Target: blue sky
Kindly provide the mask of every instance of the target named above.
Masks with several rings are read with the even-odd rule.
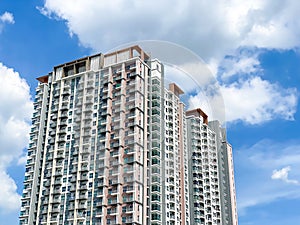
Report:
[[[35,78],[48,73],[56,65],[97,52],[103,52],[125,43],[143,40],[161,40],[173,42],[190,49],[205,61],[217,80],[224,99],[229,142],[233,145],[239,220],[239,225],[294,225],[300,223],[300,140],[299,136],[300,124],[299,104],[300,76],[300,25],[298,17],[300,2],[295,0],[283,1],[266,0],[242,1],[232,0],[200,1],[192,0],[188,1],[174,0],[157,1],[119,0],[112,1],[80,0],[48,0],[44,1],[0,0],[0,189],[0,225],[18,225],[19,200],[22,190],[25,158],[32,110],[32,97],[37,83]],[[195,105],[202,105],[201,96],[196,93],[188,100]],[[212,97],[211,102],[217,101]]]

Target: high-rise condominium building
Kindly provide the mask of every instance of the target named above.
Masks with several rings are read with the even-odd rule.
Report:
[[[216,140],[218,152],[217,153],[218,157],[218,161],[220,185],[220,190],[221,196],[220,200],[221,204],[221,208],[222,224],[229,224],[238,225],[238,221],[236,205],[235,185],[234,178],[234,167],[233,162],[232,149],[231,145],[227,142],[226,137],[226,133],[224,128],[221,128],[219,121],[210,121],[209,124],[210,129],[215,132],[216,136]]]
[[[200,109],[185,111],[184,105],[180,100],[180,96],[184,92],[175,84],[171,84],[165,89],[163,64],[156,59],[151,59],[138,45],[107,54],[98,54],[54,67],[54,71],[38,79],[39,83],[37,87],[27,160],[20,218],[20,225],[67,225],[71,224],[90,225],[132,224],[151,225],[236,224],[234,181],[231,148],[227,142],[223,131],[217,122],[208,123],[206,115]]]
[[[238,225],[236,207],[234,178],[231,146],[226,142],[225,131],[220,125],[218,121],[214,121],[208,122],[208,116],[200,109],[186,111],[188,133],[189,170],[189,176],[190,182],[189,186],[190,204],[191,211],[190,216],[191,223],[196,225],[201,224],[210,225],[214,224],[231,225]]]

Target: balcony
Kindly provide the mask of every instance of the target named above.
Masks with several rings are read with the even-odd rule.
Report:
[[[59,142],[65,142],[66,140],[65,136],[61,136],[56,140]]]
[[[124,186],[123,188],[123,192],[126,193],[130,193],[135,192],[135,190],[134,186]]]
[[[78,188],[78,190],[87,190],[88,189],[87,185],[80,185]]]
[[[117,204],[119,202],[117,198],[111,198],[109,199],[108,200],[108,204],[111,204],[109,205],[113,204]]]
[[[62,120],[62,122],[61,120],[59,125],[62,126],[67,126],[67,121],[66,120]]]
[[[59,129],[58,134],[61,135],[65,135],[67,133],[66,130],[67,129]]]
[[[68,116],[68,114],[66,113],[62,113],[60,116],[60,118],[67,118]]]
[[[82,91],[83,89],[83,83],[80,83],[77,87],[77,91]]]
[[[29,210],[25,210],[20,212],[20,217],[24,217],[29,215]]]
[[[79,199],[83,200],[87,200],[88,198],[87,194],[79,194]]]
[[[137,99],[134,97],[130,97],[126,99],[128,103],[135,101]]]
[[[91,123],[87,121],[86,120],[84,124],[81,123],[82,127],[82,128],[86,129],[90,129],[91,125]]]
[[[57,124],[54,122],[52,123],[50,123],[50,128],[55,129]]]
[[[78,205],[78,209],[83,209],[87,208],[87,204],[85,203],[80,204]],[[82,216],[80,217],[83,217],[83,213]]]
[[[94,87],[94,81],[90,79],[89,79],[87,83],[87,87],[90,87],[88,86]]]
[[[77,148],[72,151],[71,152],[73,156],[75,156],[79,154],[79,150]]]
[[[59,213],[60,211],[60,209],[58,208],[53,208],[52,211],[52,213]]]
[[[113,101],[113,106],[120,105],[121,104],[121,100],[117,100],[119,101]]]
[[[133,177],[135,176],[128,176],[124,177],[124,183],[127,183],[136,181],[137,180]]]
[[[31,175],[29,176],[25,176],[24,182],[31,181],[29,180],[33,180],[33,176]]]
[[[136,157],[132,156],[131,156],[129,157],[124,158],[124,163],[128,164],[126,163],[132,163],[138,160],[136,160]]]
[[[60,188],[58,189],[54,189],[52,193],[55,194],[61,194],[61,192]]]
[[[138,134],[138,133],[133,131],[129,131],[127,134],[127,136],[134,136]]]
[[[109,106],[108,105],[107,103],[104,103],[100,104],[100,106],[101,109],[105,109]]]
[[[99,169],[102,168],[110,166],[108,165],[108,161],[107,160],[103,161],[104,160],[100,161],[97,165]]]
[[[80,172],[88,172],[89,171],[89,167],[85,165],[86,166],[82,166],[80,169]]]
[[[54,158],[59,159],[63,159],[64,157],[64,153],[57,153],[56,157]]]
[[[49,138],[48,140],[48,144],[54,144],[54,139],[53,138]]]
[[[50,185],[50,180],[47,180],[47,181],[43,183],[44,187],[49,187]]]
[[[91,136],[91,132],[90,131],[87,131],[83,132],[82,136],[85,137],[90,137]]]
[[[63,171],[55,171],[54,176],[62,176],[63,175]]]
[[[126,148],[124,151],[124,153],[128,155],[133,154],[137,151],[133,148]]]
[[[113,185],[121,183],[121,180],[119,179],[112,179],[110,180],[109,181],[109,185]]]
[[[63,91],[69,91],[70,89],[70,85],[66,84],[64,87]]]
[[[76,100],[75,105],[78,107],[82,106],[82,102],[83,104],[82,100]],[[77,114],[80,114],[81,112],[82,111],[78,109],[74,112]]]
[[[118,189],[111,189],[108,191],[109,195],[117,195],[119,193]]]
[[[85,115],[83,119],[86,120],[92,120],[92,115]]]
[[[63,97],[64,96],[70,95],[70,89],[64,89],[62,93]]]
[[[68,104],[64,104],[61,106],[61,110],[68,110],[69,109],[69,105]]]
[[[110,161],[110,166],[116,166],[120,164],[119,160],[118,159]]]
[[[129,174],[136,172],[135,171],[133,167],[131,168],[126,168],[125,166],[124,171],[124,173]]]
[[[97,201],[96,206],[96,207],[100,207],[108,205],[104,202],[102,201]]]
[[[76,191],[76,186],[74,185],[72,185],[70,189],[71,193],[72,192]],[[72,196],[70,200],[74,200],[74,197],[73,199]]]
[[[127,87],[131,89],[135,89],[136,88],[136,84],[138,83],[134,82],[131,81],[127,86]]]
[[[113,142],[115,143],[111,143],[110,147],[111,145],[111,148],[119,147],[120,145],[120,143],[118,142]]]
[[[54,185],[61,185],[61,180],[55,180],[54,183]]]
[[[134,197],[131,195],[129,196],[125,196],[123,197],[123,201],[124,203],[133,202],[134,201]]]
[[[90,97],[86,99],[85,104],[88,105],[95,103],[94,102],[93,98],[90,98]]]

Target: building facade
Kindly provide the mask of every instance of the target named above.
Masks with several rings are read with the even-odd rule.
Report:
[[[137,45],[108,54],[97,54],[57,66],[47,76],[39,77],[34,104],[34,111],[28,151],[20,216],[20,224],[57,224],[102,225],[115,224],[188,225],[198,221],[198,205],[205,208],[204,220],[199,216],[199,224],[222,224],[221,220],[229,220],[236,211],[231,210],[235,205],[232,161],[227,161],[226,168],[219,172],[219,149],[225,149],[222,158],[229,158],[229,146],[224,137],[220,143],[215,131],[209,129],[207,123],[195,118],[192,112],[186,112],[180,98],[183,91],[175,84],[169,84],[169,88],[165,88],[164,79],[164,65],[156,59],[152,59]],[[196,192],[200,182],[194,178],[191,169],[198,166],[195,149],[204,149],[205,141],[194,145],[194,128],[206,126],[208,153],[213,150],[213,158],[201,158],[210,175],[202,181],[204,194]],[[220,189],[220,176],[226,180],[228,188]],[[223,189],[227,194],[231,193],[234,198],[221,198]],[[196,170],[197,176],[205,177],[204,170]],[[222,204],[227,206],[223,211]]]
[[[186,122],[185,117],[184,105],[180,100],[180,95],[184,92],[174,83],[170,84],[168,89],[164,87],[164,66],[157,60],[153,60],[151,63],[151,127],[150,141],[151,139],[150,164],[150,205],[151,216],[150,220],[152,225],[161,224],[175,225],[184,224],[189,224],[188,197],[188,183],[187,152]]]
[[[216,136],[217,145],[218,153],[218,161],[220,185],[220,193],[222,193],[220,200],[221,204],[221,212],[223,224],[227,225],[228,224],[238,225],[238,221],[236,205],[235,183],[234,180],[234,170],[232,150],[232,146],[227,142],[226,137],[226,130],[219,125],[221,124],[217,121],[209,121],[209,127],[215,132]]]
[[[209,128],[206,114],[200,109],[194,109],[196,110],[187,111],[188,128],[189,146],[189,157],[190,159],[189,164],[190,180],[191,220],[192,224],[198,225],[203,224],[207,225],[218,224],[223,224],[221,218],[220,192],[220,188],[218,166],[218,157],[216,139],[215,133]]]

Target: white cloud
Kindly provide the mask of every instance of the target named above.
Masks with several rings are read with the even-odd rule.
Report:
[[[27,158],[27,154],[24,155],[20,157],[19,158],[17,162],[17,165],[25,166],[26,164]]]
[[[297,101],[297,90],[292,88],[285,89],[280,87],[279,85],[270,83],[269,81],[263,80],[259,77],[254,77],[242,82],[237,81],[229,85],[222,85],[221,88],[225,103],[226,115],[226,120],[229,121],[242,120],[251,124],[256,124],[276,118],[282,118],[288,120],[294,120],[293,116],[296,111]]]
[[[227,85],[224,84],[220,86],[220,90],[224,99],[226,120],[228,122],[243,121],[250,124],[259,124],[276,118],[280,118],[293,121],[297,106],[298,94],[296,89],[292,88],[283,88],[278,85],[262,79],[259,77],[252,77],[245,80],[239,80]],[[215,111],[219,108],[222,108],[220,96],[217,95],[209,96],[208,102],[209,101]],[[203,103],[203,98],[200,96],[192,96],[190,99],[190,104],[202,107]]]
[[[196,63],[194,63],[181,65],[181,67],[171,66],[165,66],[165,79],[167,83],[174,82],[179,85],[182,90],[187,93],[190,92],[196,91],[216,81],[212,74],[208,71],[207,67],[203,64],[194,62]]]
[[[223,60],[220,63],[219,67],[220,67],[219,75],[223,81],[233,76],[238,76],[236,75],[244,76],[254,74],[258,74],[263,71],[262,70],[258,56],[257,51],[254,55],[251,51],[250,53],[246,51],[246,53],[242,52],[241,52],[235,55],[229,56],[228,56]]]
[[[235,167],[239,168],[236,173],[237,201],[240,215],[244,213],[247,208],[254,206],[273,202],[283,198],[292,199],[296,199],[300,198],[300,190],[298,185],[290,185],[300,179],[300,145],[299,140],[295,141],[277,142],[269,140],[263,140],[250,147],[236,150],[234,157]],[[281,179],[285,181],[290,181],[289,176],[293,177],[292,182],[276,182],[276,179]],[[278,171],[276,168],[284,168]],[[273,178],[269,175],[273,173]],[[294,168],[293,170],[289,170],[289,168]]]
[[[288,166],[286,167],[285,167],[279,170],[273,170],[273,172],[271,178],[275,180],[278,179],[276,180],[281,180],[287,183],[299,184],[297,183],[300,183],[296,180],[292,180],[288,178],[289,172],[292,169],[290,168],[292,167]]]
[[[71,34],[76,34],[83,45],[98,50],[109,49],[120,44],[135,40],[154,39],[169,40],[183,45],[195,50],[198,54],[206,60],[217,57],[221,58],[230,51],[236,49],[240,46],[252,46],[283,49],[292,48],[300,44],[299,36],[300,24],[298,17],[300,2],[296,1],[279,1],[275,3],[271,0],[262,1],[258,0],[247,2],[235,0],[199,1],[195,0],[187,1],[175,0],[158,1],[160,0],[146,1],[133,0],[129,2],[124,0],[104,1],[100,3],[96,0],[86,1],[82,0],[72,1],[46,0],[44,6],[40,11],[46,15],[65,20]]]
[[[1,16],[0,14],[0,33],[2,32],[5,24],[13,24],[15,22],[14,19],[13,14],[12,14],[8,12],[4,12]]]
[[[12,24],[15,22],[14,19],[13,14],[9,12],[4,12],[0,17],[0,21],[3,23],[7,23]]]
[[[10,193],[10,197],[5,198],[0,196],[0,212],[7,212],[7,211],[19,208],[19,204],[12,204],[17,202],[18,195],[16,192],[16,187],[14,181],[7,175],[6,170],[14,161],[18,161],[21,156],[23,156],[23,149],[27,147],[29,138],[29,133],[30,125],[29,123],[33,107],[29,91],[29,87],[25,80],[20,77],[19,74],[12,69],[7,67],[0,63],[0,161],[1,189],[3,184],[6,189],[1,194],[6,194]],[[6,204],[11,204],[8,208]]]
[[[1,189],[0,194],[0,214],[4,214],[8,213],[12,211],[16,211],[18,210],[20,206],[20,201],[21,197],[18,193],[17,195],[17,187],[13,179],[7,174],[3,171],[0,170]]]

